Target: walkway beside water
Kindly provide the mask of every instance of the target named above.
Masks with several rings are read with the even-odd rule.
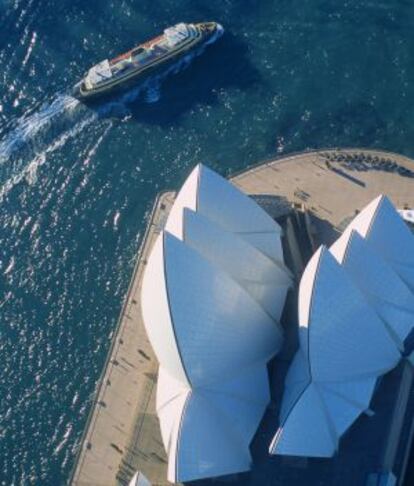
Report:
[[[326,230],[331,226],[340,232],[354,214],[381,193],[388,195],[397,207],[414,207],[414,160],[397,154],[380,151],[357,149],[339,149],[337,150],[323,150],[297,154],[266,162],[241,172],[231,180],[247,194],[267,194],[277,196],[293,204],[303,204],[316,220],[318,230],[323,230],[323,225],[317,224],[326,220]],[[330,238],[334,235],[322,232],[319,237],[324,241],[324,237]]]
[[[146,335],[141,316],[140,291],[143,273],[152,245],[163,226],[174,198],[174,193],[163,193],[156,201],[136,264],[131,283],[90,415],[72,476],[72,484],[79,486],[101,486],[126,485],[137,469],[141,470],[155,486],[169,484],[166,480],[167,458],[162,444],[158,421],[155,411],[155,394],[158,365]],[[261,196],[257,199],[269,212],[280,205],[291,205],[309,212],[308,226],[313,246],[322,243],[329,244],[343,229],[356,212],[381,193],[388,195],[397,207],[414,207],[414,161],[400,155],[377,151],[356,149],[340,149],[301,153],[259,164],[234,176],[231,180],[246,193]],[[283,473],[274,474],[275,458],[268,459],[266,446],[258,464],[254,466],[251,484],[263,484],[272,477],[272,484],[283,484]],[[402,420],[396,412],[390,420],[390,435],[394,440],[386,455],[388,462],[407,450],[400,438]],[[303,266],[298,248],[298,268]],[[407,389],[400,392],[407,397]]]
[[[173,193],[165,193],[160,195],[155,204],[139,254],[121,315],[104,370],[95,398],[92,411],[88,421],[71,483],[80,486],[98,486],[121,484],[127,484],[137,469],[142,469],[150,475],[155,484],[168,484],[166,480],[166,456],[161,440],[158,421],[155,412],[155,389],[158,365],[146,335],[141,315],[140,304],[140,291],[143,274],[148,256],[157,236],[163,227],[165,219],[173,201]]]

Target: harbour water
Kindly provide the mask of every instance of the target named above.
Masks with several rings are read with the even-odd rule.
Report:
[[[202,161],[225,175],[270,156],[303,149],[331,146],[379,147],[413,156],[413,46],[414,5],[408,1],[259,0],[162,0],[158,1],[2,0],[0,4],[0,345],[3,365],[0,370],[0,485],[60,485],[67,480],[98,379],[133,268],[134,259],[154,197],[159,190],[178,187],[195,163]],[[117,54],[154,35],[168,25],[181,21],[215,20],[224,25],[227,33],[201,56],[187,61],[176,75],[90,109],[70,97],[70,88],[95,61]]]

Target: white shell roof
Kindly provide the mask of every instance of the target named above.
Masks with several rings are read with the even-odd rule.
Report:
[[[180,353],[176,339],[175,331],[170,310],[164,260],[164,236],[162,235],[156,241],[148,260],[141,291],[142,313],[147,333],[158,360],[169,372],[173,377],[189,386],[189,381],[182,363]]]
[[[318,263],[314,278],[310,307],[309,311],[303,308],[301,297],[308,290],[301,285],[299,297],[299,326],[307,332],[300,335],[301,347],[305,352],[307,347],[312,379],[320,381],[344,381],[374,374],[381,374],[392,367],[399,355],[391,338],[382,321],[366,301],[362,293],[355,287],[350,279],[326,248],[322,246],[313,257]],[[302,344],[306,336],[307,342]]]
[[[410,288],[414,291],[414,236],[390,201],[386,196],[382,195],[376,198],[359,213],[347,227],[346,232],[355,230],[370,243],[373,249],[379,253],[381,257],[385,259],[401,277]]]
[[[186,208],[183,215],[184,223],[183,239],[187,245],[195,249],[208,260],[224,270],[242,286],[276,321],[280,320],[288,290],[292,285],[292,279],[289,272],[278,265],[268,257],[234,233],[226,231],[212,221],[200,214]]]
[[[251,465],[249,446],[270,399],[268,387],[268,380],[266,366],[258,365],[231,379],[214,385],[193,391],[182,389],[182,385],[171,378],[166,371],[160,368],[157,395],[157,412],[159,416],[164,444],[166,444],[169,458],[168,477],[170,481],[188,481],[205,477],[217,476],[249,470]]]
[[[282,341],[282,331],[256,301],[234,280],[226,273],[203,258],[195,251],[168,233],[164,233],[164,262],[170,313],[177,343],[180,351],[182,361],[192,385],[201,386],[222,378],[233,371],[229,366],[236,366],[239,371],[257,361],[268,361],[280,348]]]
[[[250,468],[251,459],[248,447],[270,399],[269,395],[266,363],[280,348],[282,341],[282,330],[257,301],[234,279],[217,265],[202,257],[199,253],[167,232],[159,236],[148,261],[141,294],[143,315],[148,335],[161,366],[158,384],[157,405],[163,440],[169,456],[169,481],[176,482],[243,471]]]
[[[281,229],[257,204],[224,179],[200,164],[192,172],[178,194],[168,217],[164,232],[158,237],[148,260],[141,291],[142,311],[146,330],[160,364],[157,392],[157,409],[163,441],[168,454],[168,479],[172,482],[193,480],[250,470],[251,462],[249,445],[270,400],[266,363],[278,352],[282,344],[283,334],[279,321],[293,277],[284,265],[281,241]]]
[[[388,326],[398,345],[402,350],[404,341],[414,327],[414,295],[408,287],[388,263],[373,249],[368,241],[362,238],[358,232],[352,230],[344,233],[331,247],[330,251],[352,279],[353,283],[361,290],[365,298]]]
[[[383,322],[366,301],[363,295],[326,248],[322,247],[315,253],[304,272],[299,291],[299,332],[300,348],[287,375],[281,413],[281,425],[270,446],[270,452],[274,454],[320,457],[330,457],[335,453],[341,436],[369,405],[378,377],[390,370],[398,363],[400,355],[392,338]]]
[[[185,182],[177,196],[166,225],[166,230],[181,239],[183,235],[183,225],[182,212],[185,207],[205,216],[226,230],[237,234],[266,255],[276,261],[283,263],[283,253],[280,236],[281,232],[280,226],[261,208],[250,198],[244,194],[226,179],[199,163],[195,168]]]

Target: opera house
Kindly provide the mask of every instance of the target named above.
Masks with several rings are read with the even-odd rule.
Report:
[[[70,481],[75,486],[167,486],[172,483],[188,486],[321,486],[407,486],[414,441],[414,228],[409,226],[414,210],[414,160],[397,154],[365,149],[332,149],[294,154],[253,166],[226,179],[201,164],[191,170],[177,191],[160,192],[148,217],[148,225],[136,257],[136,264],[82,438]]]
[[[153,248],[147,264],[141,294],[144,323],[159,364],[156,405],[163,441],[168,457],[168,480],[174,483],[227,475],[249,470],[252,460],[249,447],[270,402],[270,387],[267,364],[283,348],[284,334],[281,318],[288,292],[294,285],[294,279],[286,264],[282,242],[283,230],[257,203],[210,169],[199,164],[189,176],[176,198],[165,225]],[[315,458],[330,458],[339,450],[341,438],[361,414],[372,414],[370,404],[380,378],[397,366],[406,351],[406,342],[414,327],[414,237],[386,196],[378,196],[357,215],[331,247],[321,246],[311,258],[300,280],[298,298],[298,348],[286,376],[281,402],[279,423],[269,447],[269,454]]]

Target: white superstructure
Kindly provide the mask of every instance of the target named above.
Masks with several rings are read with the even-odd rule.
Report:
[[[164,30],[164,35],[166,39],[168,45],[171,49],[176,46],[185,41],[191,37],[195,37],[197,35],[197,31],[193,24],[179,23],[175,25]]]
[[[88,89],[92,89],[92,87],[102,82],[111,78],[113,74],[108,59],[106,59],[89,69],[87,76],[85,78],[85,84]]]

